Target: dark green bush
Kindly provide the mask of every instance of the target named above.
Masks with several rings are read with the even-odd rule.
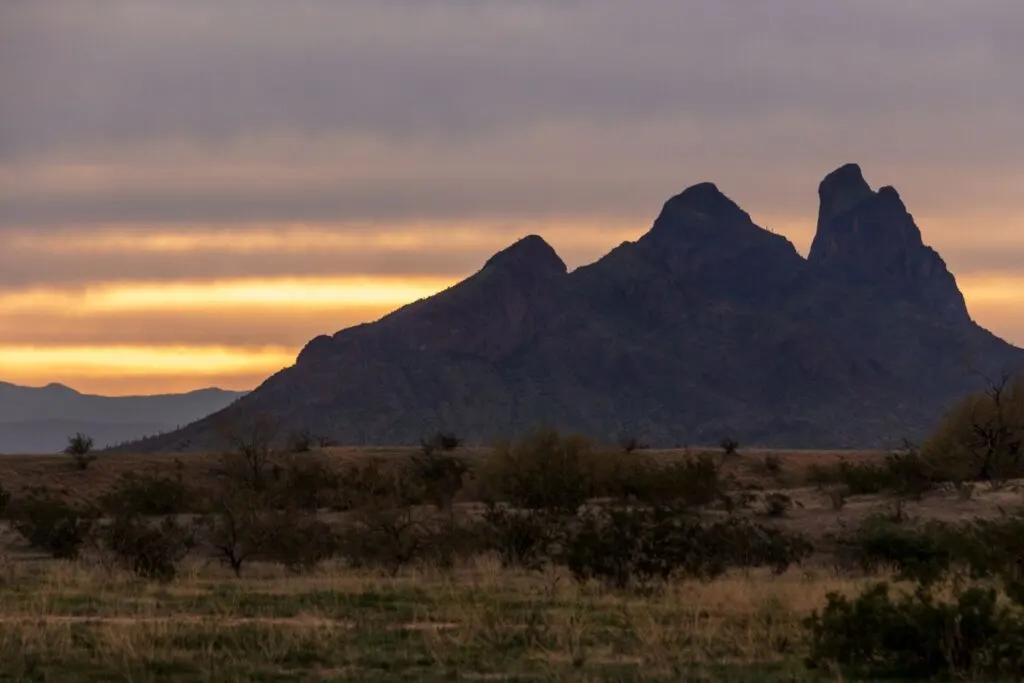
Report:
[[[540,569],[549,559],[553,545],[560,537],[560,531],[565,524],[559,516],[545,511],[531,510],[522,511],[512,510],[492,504],[488,508],[483,517],[481,534],[485,540],[485,547],[498,555],[503,566],[508,567],[517,567],[534,570]]]
[[[179,473],[172,477],[151,473],[142,474],[128,473],[120,478],[111,491],[101,498],[100,504],[104,511],[114,514],[119,514],[157,516],[183,514],[189,511],[195,498]]]
[[[431,537],[430,528],[424,516],[412,507],[373,506],[360,509],[352,524],[339,532],[339,554],[353,567],[382,567],[395,576],[402,568],[427,555]]]
[[[596,475],[600,462],[600,455],[592,442],[580,436],[563,437],[554,429],[542,429],[529,434],[514,444],[502,443],[496,447],[495,454],[484,469],[485,495],[492,500],[507,502],[516,507],[531,509],[550,509],[573,513],[593,495]]]
[[[706,455],[692,456],[663,465],[646,458],[633,458],[621,464],[606,477],[599,493],[655,506],[694,507],[705,506],[722,499],[724,495],[724,484],[720,472],[720,465],[714,457]]]
[[[46,551],[56,558],[77,558],[81,548],[89,536],[97,517],[96,511],[87,507],[73,505],[48,489],[32,489],[26,497],[15,500],[9,512],[13,527],[34,548]]]
[[[98,457],[92,451],[94,443],[92,438],[82,433],[77,433],[73,436],[68,438],[68,444],[63,451],[66,455],[70,456],[78,469],[85,470]]]
[[[810,632],[810,653],[808,664],[813,668],[832,663],[845,667],[855,676],[869,678],[893,677],[903,680],[926,680],[949,677],[975,680],[1020,679],[1024,672],[1024,625],[1018,612],[998,604],[996,589],[973,587],[959,592],[951,603],[939,601],[926,589],[920,588],[912,594],[893,599],[886,583],[868,589],[852,600],[837,594],[829,594],[826,609],[807,618],[806,625]]]
[[[914,450],[904,453],[889,454],[882,463],[865,462],[853,463],[844,460],[832,466],[811,466],[809,473],[810,481],[820,486],[843,485],[851,495],[877,494],[887,492],[909,497],[919,498],[942,482],[950,480],[948,474]]]
[[[755,524],[740,518],[729,518],[716,522],[708,522],[670,507],[631,508],[627,507],[607,507],[588,512],[565,541],[565,562],[575,578],[581,581],[595,578],[618,588],[676,576],[706,579],[714,577],[733,567],[769,566],[779,573],[808,556],[813,548],[803,537],[787,535],[780,530]]]
[[[273,483],[267,487],[273,500],[273,507],[280,509],[295,509],[311,512],[336,506],[342,486],[341,477],[325,458],[315,453],[308,453],[290,457],[277,464],[273,472]]]
[[[837,538],[841,558],[867,573],[877,573],[881,571],[896,571],[900,579],[920,582],[929,585],[942,579],[951,569],[954,557],[950,547],[950,537],[947,527],[939,523],[918,527],[909,527],[890,522],[877,516],[869,519],[851,535]]]
[[[260,559],[277,563],[294,572],[309,571],[315,568],[317,564],[333,557],[340,552],[340,542],[336,530],[329,524],[312,514],[294,510],[267,512],[258,521],[260,529],[256,546],[256,553]]]
[[[465,474],[470,470],[466,463],[460,458],[448,454],[431,451],[432,452],[411,456],[410,475],[413,481],[421,488],[423,497],[438,508],[446,510],[450,509],[458,492],[463,488]]]
[[[166,517],[158,525],[134,515],[120,514],[110,523],[100,528],[99,537],[104,549],[111,554],[122,567],[142,577],[164,582],[173,580],[177,574],[179,564],[195,545],[192,531],[173,519]]]

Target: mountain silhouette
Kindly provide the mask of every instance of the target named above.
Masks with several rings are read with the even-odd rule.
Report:
[[[81,432],[92,437],[97,448],[175,429],[225,407],[245,393],[211,388],[186,393],[149,396],[110,397],[84,394],[61,384],[51,384],[44,387],[27,387],[0,381],[0,453],[57,453],[66,446],[68,436]]]
[[[924,435],[957,398],[983,384],[982,376],[1024,364],[1024,353],[972,322],[955,279],[939,255],[924,243],[919,229],[894,188],[871,189],[858,166],[850,163],[829,174],[820,184],[817,232],[806,260],[787,239],[764,229],[711,182],[693,186],[667,201],[648,232],[636,241],[623,243],[598,261],[571,271],[541,237],[529,235],[488,260],[481,270],[447,290],[404,307],[379,320],[313,339],[289,367],[231,406],[182,430],[129,446],[147,451],[207,448],[224,428],[271,414],[285,430],[308,430],[348,444],[405,444],[444,428],[476,443],[518,434],[543,424],[608,440],[626,432],[658,446],[715,443],[727,435],[749,445],[801,447],[879,447]]]

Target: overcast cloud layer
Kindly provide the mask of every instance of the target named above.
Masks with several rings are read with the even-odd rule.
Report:
[[[5,0],[0,12],[0,297],[48,288],[64,291],[110,282],[364,276],[456,279],[474,270],[489,254],[527,231],[545,234],[574,266],[645,230],[665,199],[696,181],[713,180],[755,217],[805,250],[811,239],[818,180],[846,161],[859,161],[871,183],[896,185],[925,233],[961,279],[977,319],[1019,344],[1024,342],[1024,95],[1019,72],[1024,60],[1024,5],[1017,0],[860,0],[855,3],[650,0],[398,0],[292,1]],[[331,313],[297,314],[304,324],[275,338],[264,313],[255,313],[248,340],[244,320],[220,336],[214,310],[191,321],[174,318],[172,336],[210,344],[278,344],[291,350],[304,338],[359,320],[366,314],[339,302]],[[82,344],[163,343],[158,334],[140,333],[160,311],[76,328]],[[53,343],[60,316],[28,326],[22,310],[18,322],[0,320],[0,344]],[[305,235],[283,247],[265,235]]]

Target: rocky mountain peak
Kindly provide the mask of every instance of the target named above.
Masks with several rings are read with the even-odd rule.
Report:
[[[969,320],[965,304],[954,278],[939,255],[922,241],[921,232],[895,188],[887,185],[874,192],[864,179],[859,166],[847,164],[827,175],[819,187],[819,209],[817,231],[810,250],[809,260],[839,278],[884,290],[887,295],[918,303],[947,318],[962,321]]]
[[[567,266],[554,249],[541,237],[537,235],[529,235],[517,241],[510,246],[492,256],[484,265],[483,271],[507,271],[520,275],[558,276],[566,274]]]

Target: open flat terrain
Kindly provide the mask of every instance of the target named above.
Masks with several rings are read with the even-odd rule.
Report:
[[[827,552],[827,534],[855,526],[871,515],[892,509],[895,500],[887,495],[851,495],[838,507],[825,489],[808,480],[813,465],[884,461],[884,452],[741,451],[736,457],[715,452],[731,485],[761,497],[781,491],[793,502],[788,512],[769,521],[754,499],[749,514],[782,528],[808,535],[819,548],[812,557],[778,576],[764,569],[732,570],[709,581],[674,579],[641,589],[615,590],[594,582],[578,583],[563,566],[537,572],[503,567],[493,556],[473,556],[445,569],[416,561],[394,573],[327,560],[309,572],[296,573],[266,562],[252,562],[239,578],[212,557],[189,555],[175,580],[161,584],[128,574],[88,547],[76,560],[54,560],[31,548],[7,525],[0,530],[0,681],[736,681],[846,681],[838,672],[807,669],[805,617],[824,606],[830,591],[853,596],[878,577],[838,569]],[[20,455],[0,457],[0,483],[15,495],[41,485],[64,491],[72,501],[95,500],[128,472],[180,473],[192,486],[214,485],[220,459],[215,454],[171,456],[101,455],[88,469],[78,470],[63,456]],[[952,521],[994,516],[1023,502],[1017,486],[980,486],[968,497],[947,486],[902,503],[907,519]],[[411,448],[333,449],[322,454],[338,468],[372,458],[397,463],[410,456]],[[478,508],[472,478],[456,500],[456,511]],[[644,451],[663,463],[681,460],[693,451]],[[475,468],[488,461],[487,450],[459,452]]]

